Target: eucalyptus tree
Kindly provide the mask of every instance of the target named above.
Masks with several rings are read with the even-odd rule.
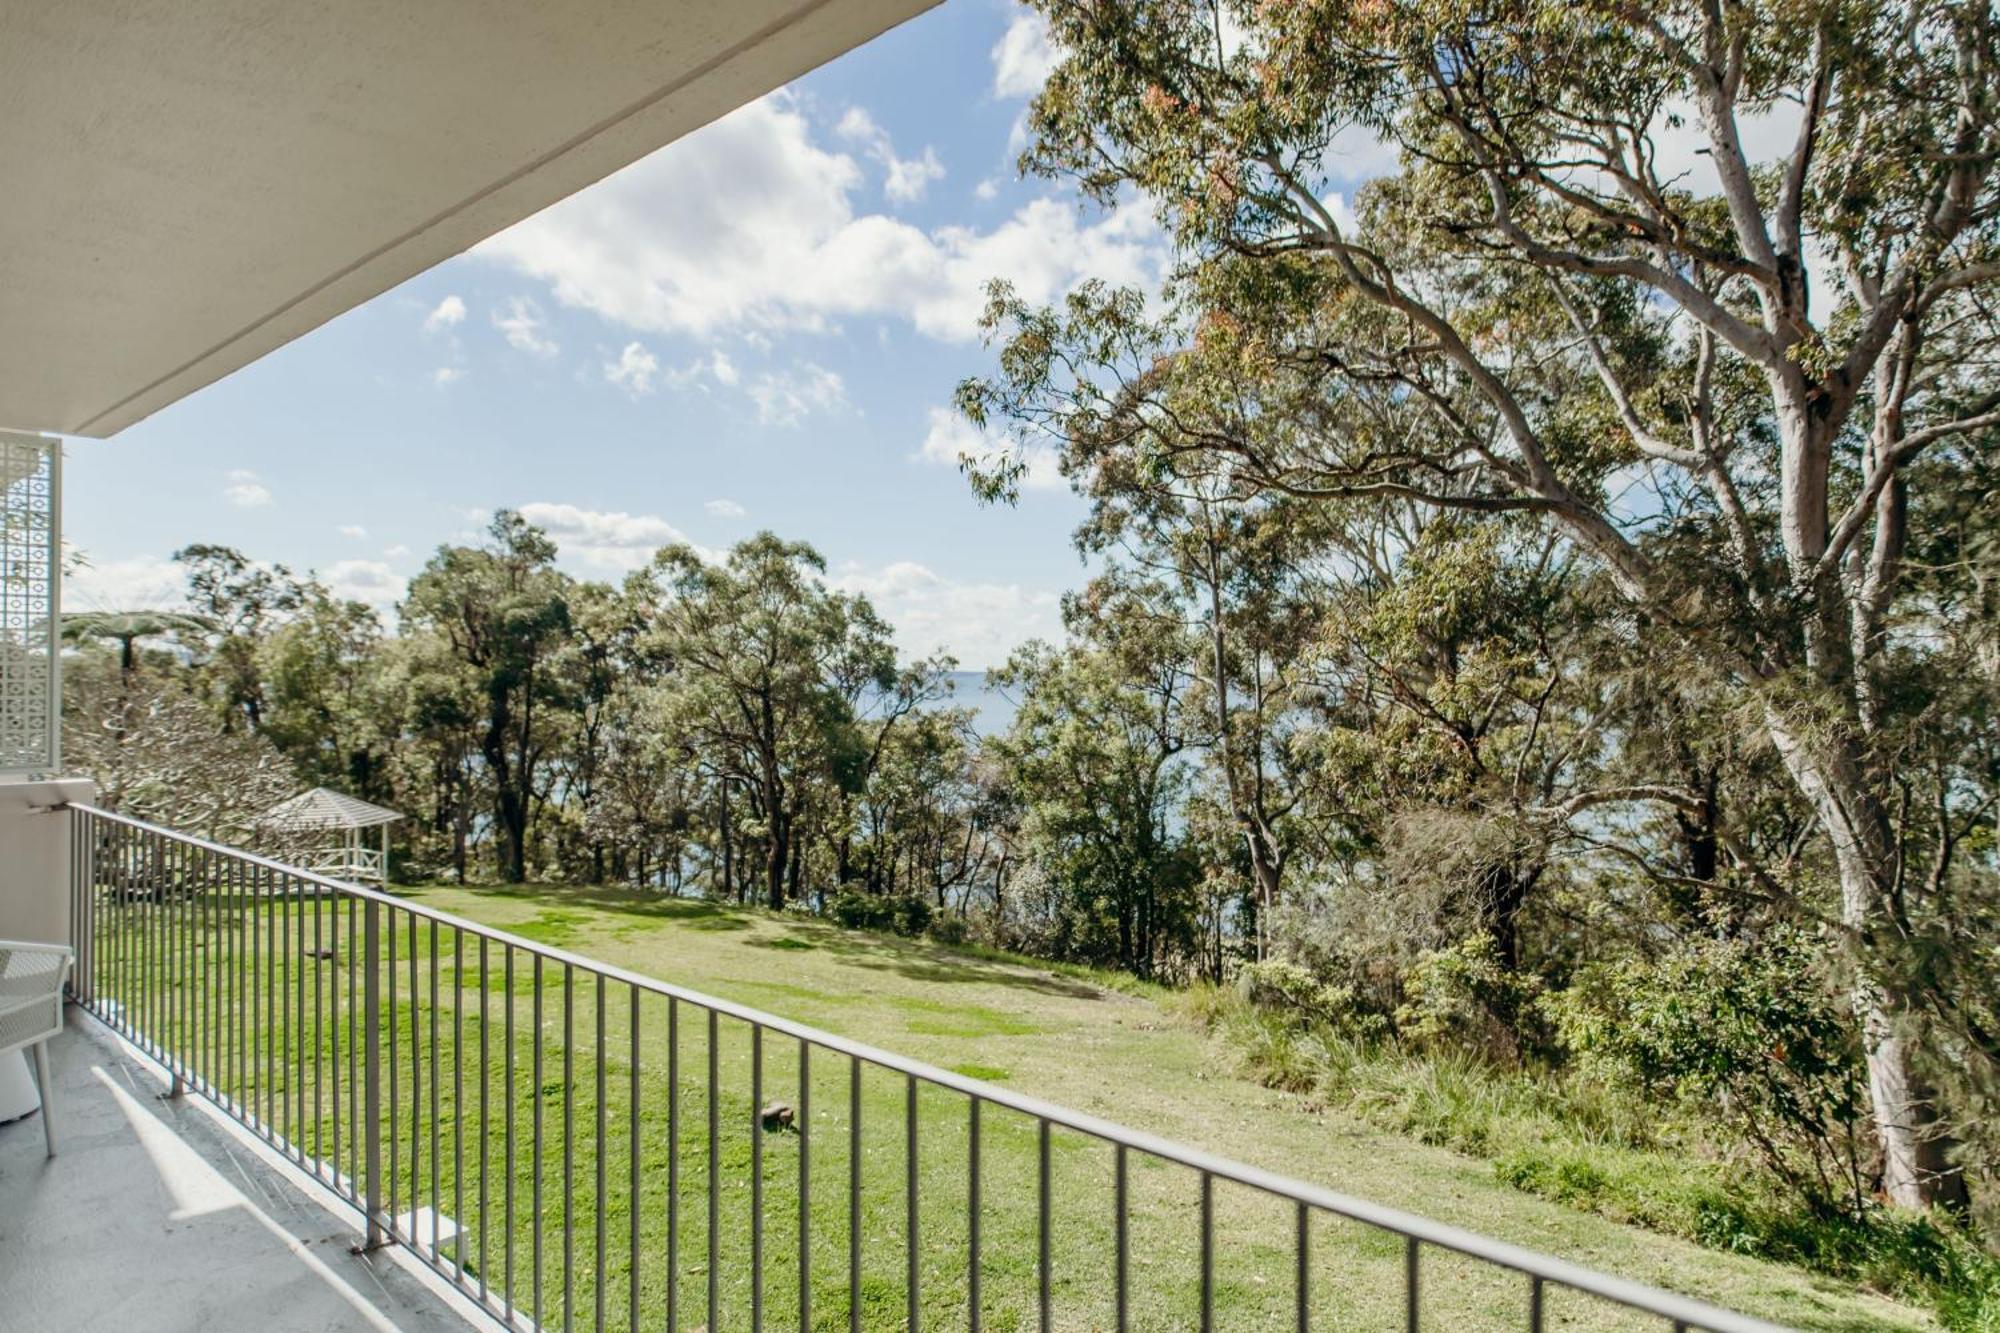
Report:
[[[807,841],[800,826],[813,817],[844,769],[860,765],[865,748],[856,730],[858,701],[871,692],[892,695],[898,688],[895,651],[886,625],[865,600],[827,587],[824,561],[813,548],[764,533],[736,545],[720,563],[710,563],[684,544],[662,548],[651,565],[646,648],[662,663],[660,724],[685,745],[689,759],[712,768],[722,851],[732,856],[730,791],[741,790],[750,810],[734,812],[735,826],[762,844],[761,887],[768,906],[781,909],[803,880]]]
[[[1900,664],[1925,648],[1900,632],[1923,495],[1954,490],[2000,424],[1992,298],[2000,291],[2000,17],[1984,2],[1826,0],[1778,7],[1738,3],[1386,4],[1363,0],[1307,4],[1037,0],[1065,57],[1034,104],[1026,167],[1076,178],[1101,199],[1142,191],[1188,263],[1182,278],[1203,353],[1261,377],[1256,429],[1206,439],[1259,485],[1304,498],[1405,499],[1475,515],[1529,514],[1590,556],[1653,632],[1672,636],[1738,693],[1812,816],[1836,886],[1834,916],[1849,940],[1887,1195],[1913,1206],[1963,1196],[1937,1107],[1917,1068],[1912,1032],[1954,998],[1926,985],[1904,941],[1934,906],[1921,891],[1939,847],[1928,822],[1903,817],[1897,753],[1927,713],[1927,692]],[[1347,203],[1332,190],[1346,154],[1377,144],[1400,164]]]
[[[449,689],[433,693],[433,721],[455,720],[473,728],[493,804],[500,868],[508,882],[521,883],[527,876],[529,827],[537,809],[547,800],[550,761],[558,743],[570,692],[561,659],[570,647],[572,582],[553,567],[557,550],[546,534],[510,510],[493,516],[484,546],[441,546],[411,584],[400,614],[408,632],[431,636],[448,650],[448,675],[459,676],[477,699],[477,708],[454,716],[441,705],[453,702]]]
[[[1019,845],[1052,897],[1049,947],[1058,955],[1112,964],[1148,977],[1192,944],[1196,866],[1180,820],[1188,785],[1190,640],[1182,628],[1088,597],[1073,599],[1064,614],[1075,643],[1061,650],[1035,642],[1015,653],[997,679],[1019,693],[1019,707],[1008,730],[987,744],[1021,803]]]
[[[183,568],[189,607],[209,625],[212,642],[203,665],[227,726],[258,729],[263,721],[262,677],[255,659],[262,640],[324,590],[294,577],[284,565],[267,565],[253,561],[232,546],[198,542],[174,552],[173,561]]]
[[[332,786],[369,799],[386,800],[390,795],[389,756],[400,739],[407,708],[395,673],[384,671],[384,631],[379,615],[365,604],[334,598],[323,586],[307,586],[301,604],[287,620],[261,637],[248,664],[257,677],[258,729],[288,756],[303,776],[316,785]]]
[[[1093,596],[1119,598],[1126,613],[1157,619],[1192,634],[1191,741],[1204,753],[1248,868],[1255,919],[1261,925],[1279,904],[1299,792],[1288,743],[1301,718],[1303,668],[1319,607],[1309,561],[1321,543],[1322,516],[1243,477],[1228,455],[1206,447],[1211,434],[1245,431],[1256,410],[1255,383],[1230,366],[1178,350],[1173,319],[1155,318],[1140,292],[1085,283],[1056,310],[1036,310],[1000,283],[986,314],[988,328],[1009,328],[1000,377],[966,382],[960,405],[981,421],[1003,417],[1025,435],[1057,441],[1060,468],[1091,509],[1073,536],[1080,555],[1111,563]],[[964,460],[976,491],[988,500],[1013,498],[1026,463],[1022,452]]]
[[[558,760],[562,775],[559,807],[564,813],[566,834],[581,842],[581,848],[566,848],[570,869],[596,883],[604,878],[606,845],[600,837],[595,814],[604,783],[608,752],[616,726],[629,710],[622,707],[630,694],[643,688],[656,673],[653,662],[640,646],[644,629],[642,600],[636,589],[586,582],[575,585],[571,592],[569,650],[561,659],[568,678],[568,707],[573,721]]]

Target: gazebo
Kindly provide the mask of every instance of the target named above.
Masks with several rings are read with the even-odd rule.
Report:
[[[267,810],[257,821],[260,827],[284,833],[328,835],[318,847],[307,849],[301,858],[304,868],[332,877],[357,882],[387,883],[390,825],[405,817],[397,812],[321,786],[288,799]],[[378,846],[369,846],[365,835],[369,829],[380,829]]]

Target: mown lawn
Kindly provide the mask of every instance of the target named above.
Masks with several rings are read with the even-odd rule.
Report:
[[[627,1327],[635,1302],[644,1328],[705,1326],[712,1283],[719,1330],[752,1328],[753,1214],[762,1198],[762,1318],[769,1328],[799,1327],[801,1156],[809,1159],[811,1327],[847,1328],[854,1087],[847,1059],[815,1050],[802,1088],[798,1043],[723,1020],[716,1025],[712,1180],[707,1014],[647,993],[634,1013],[630,992],[584,973],[545,963],[538,988],[529,958],[488,945],[483,977],[476,939],[396,920],[396,1208],[432,1203],[464,1221],[467,1270],[556,1328]],[[407,899],[1229,1156],[1801,1328],[1837,1331],[1932,1327],[1913,1309],[1802,1272],[1707,1250],[1533,1198],[1499,1183],[1490,1164],[1385,1133],[1337,1107],[1312,1107],[1233,1075],[1231,1058],[1142,987],[779,916],[604,890],[433,887],[405,892]],[[188,1018],[155,1010],[153,1031],[204,1034],[205,1070],[224,1091],[251,1101],[313,1154],[334,1158],[332,1106],[341,1105],[340,1166],[356,1162],[349,1067],[349,938],[322,906],[258,907],[253,937],[237,895],[169,907],[140,905],[103,912],[102,993],[139,1004],[145,977],[199,979],[168,990]],[[861,1324],[870,1330],[902,1327],[908,1298],[906,1082],[865,1068],[859,1086]],[[968,1109],[965,1097],[928,1087],[917,1092],[918,1303],[924,1328],[968,1326]],[[1038,1136],[1032,1123],[989,1106],[981,1116],[981,1311],[990,1330],[1035,1327]],[[1113,1154],[1104,1145],[1059,1131],[1050,1137],[1053,1324],[1065,1330],[1111,1327]],[[1199,1292],[1198,1181],[1188,1171],[1131,1157],[1133,1328],[1192,1329]],[[1292,1327],[1292,1211],[1243,1189],[1216,1186],[1216,1327],[1227,1330]],[[1313,1327],[1392,1330],[1403,1327],[1401,1242],[1354,1224],[1320,1219],[1311,1232]],[[1451,1330],[1525,1327],[1525,1283],[1433,1252],[1424,1260],[1424,1326]],[[1658,1328],[1594,1302],[1552,1295],[1548,1328]],[[809,1107],[803,1134],[757,1131],[757,1096]],[[438,997],[430,996],[431,948],[438,952]]]

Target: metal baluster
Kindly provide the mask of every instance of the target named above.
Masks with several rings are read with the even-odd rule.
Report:
[[[326,916],[328,906],[323,886],[314,885],[312,898],[314,955],[310,972],[313,990],[314,1022],[312,1112],[314,1173],[316,1178],[324,1178],[327,1167],[328,1150],[327,1135],[323,1126],[329,1114],[326,1097],[328,1028],[326,990],[329,977]],[[334,1116],[337,1121],[337,1074],[335,1088]],[[337,1152],[331,1159],[337,1170]]]
[[[277,917],[270,909],[268,883],[273,877],[269,871],[259,867],[256,877],[258,910],[264,915],[264,930],[261,946],[265,954],[259,997],[264,1029],[260,1042],[259,1063],[263,1133],[267,1141],[273,1141],[277,1134],[279,1088],[275,1068],[278,1063],[276,1053],[280,1027],[274,1012],[273,996],[283,994],[276,981],[278,964]]]
[[[632,1333],[638,1333],[640,1321],[641,1287],[641,1126],[641,988],[632,984],[629,988],[629,1159],[628,1212],[629,1216],[628,1325]]]
[[[1130,1265],[1129,1228],[1129,1149],[1121,1142],[1115,1149],[1115,1328],[1118,1333],[1127,1333],[1129,1319],[1129,1287]]]
[[[249,916],[246,887],[246,865],[239,860],[231,863],[229,878],[233,917],[231,932],[232,1009],[235,1031],[230,1060],[231,1072],[232,1110],[239,1120],[245,1120],[249,1000],[247,947]]]
[[[167,864],[170,855],[163,837],[155,834],[156,894],[152,916],[154,921],[152,966],[149,984],[153,997],[151,1031],[153,1055],[164,1064],[172,1065],[167,1032],[172,999],[167,987],[171,946],[171,919],[168,905],[172,886]],[[179,1093],[176,1079],[170,1086],[171,1093]]]
[[[282,1103],[282,1135],[285,1141],[287,1155],[294,1155],[297,1149],[296,1128],[293,1116],[293,1103],[297,1093],[293,1056],[294,972],[296,965],[292,935],[292,911],[290,899],[289,876],[280,876],[278,905],[282,930],[278,961],[282,979],[281,985],[283,1098]],[[298,993],[302,1000],[303,992],[301,988]]]
[[[208,948],[208,922],[209,903],[207,893],[209,858],[205,853],[197,853],[197,863],[203,868],[195,880],[199,889],[192,906],[193,930],[191,957],[196,985],[193,998],[195,1059],[192,1067],[198,1086],[213,1091],[213,1047],[212,1034],[213,1006],[209,1003],[210,959]]]
[[[454,927],[452,957],[453,977],[452,1062],[453,1081],[454,1217],[456,1228],[454,1242],[454,1263],[457,1282],[464,1284],[467,1243],[464,1198],[464,1132],[463,1003],[463,930]]]
[[[751,1322],[753,1333],[761,1333],[763,1320],[763,1135],[761,1121],[763,1102],[763,1029],[754,1022],[751,1026],[752,1054],[752,1095],[750,1101],[751,1160],[752,1168],[751,1195]]]
[[[606,1257],[606,1144],[607,1140],[606,1073],[606,978],[602,972],[597,972],[595,1001],[596,1137],[594,1149],[596,1217],[595,1226],[594,1312],[596,1328],[601,1331],[604,1324],[606,1305],[605,1261]]]
[[[398,1047],[400,1022],[397,994],[398,982],[397,938],[398,932],[393,909],[389,909],[385,935],[386,957],[388,1040],[387,1062],[389,1105],[388,1141],[389,1155],[388,1189],[391,1231],[393,1235],[400,1188],[400,1143],[399,1120],[400,1112]]]
[[[563,1329],[569,1333],[573,1326],[573,1296],[575,1216],[574,1154],[574,1087],[573,1068],[574,1034],[573,1009],[574,1005],[573,966],[565,961],[563,969],[563,1273]]]
[[[1213,1333],[1214,1323],[1213,1299],[1214,1275],[1213,1210],[1214,1183],[1211,1173],[1203,1171],[1200,1177],[1200,1326],[1204,1333]]]
[[[849,1179],[849,1313],[850,1333],[861,1333],[861,1196],[863,1151],[862,1144],[862,1067],[859,1057],[850,1055],[850,1156]]]
[[[983,1321],[981,1240],[982,1216],[981,1126],[983,1101],[976,1094],[969,1101],[968,1140],[968,1313],[970,1333],[980,1333]]]
[[[1309,1206],[1302,1201],[1295,1204],[1295,1326],[1298,1333],[1308,1333],[1310,1326],[1310,1237],[1311,1215]]]
[[[543,1237],[542,1218],[543,1174],[542,1131],[543,1125],[542,986],[543,956],[536,952],[533,956],[532,980],[534,989],[532,1007],[533,1032],[531,1102],[532,1108],[531,1206],[532,1240],[532,1293],[534,1320],[538,1327],[544,1325],[543,1286]]]
[[[413,1249],[421,1245],[419,1214],[423,1206],[423,1109],[424,1105],[422,1012],[424,1007],[419,971],[419,917],[413,910],[408,913],[408,939],[407,960],[411,1018],[410,1031],[410,1070],[411,1098],[409,1106],[410,1200],[410,1223],[406,1241]]]
[[[431,921],[426,928],[429,968],[428,1053],[430,1130],[429,1143],[430,1159],[431,1263],[435,1267],[439,1261],[441,1209],[443,1197],[441,1189],[439,1023],[440,991],[437,923]]]
[[[348,900],[345,894],[328,904],[329,933],[333,941],[333,957],[325,961],[329,998],[328,1005],[331,1045],[329,1064],[332,1084],[331,1111],[332,1122],[331,1161],[333,1175],[338,1180],[342,1171],[342,1034],[341,1011],[342,993],[340,988],[341,958],[339,915],[342,902]],[[351,940],[346,951],[351,954]]]
[[[157,1058],[160,1054],[157,1037],[160,1031],[159,972],[161,913],[158,909],[164,898],[159,855],[155,849],[149,857],[148,868],[150,892],[147,905],[144,980],[144,994],[145,1044],[149,1054]],[[154,835],[147,840],[157,850],[158,838]]]
[[[1050,1333],[1053,1327],[1052,1312],[1052,1249],[1051,1124],[1045,1117],[1038,1120],[1037,1205],[1037,1263],[1039,1327],[1043,1333]]]
[[[720,1102],[719,1079],[719,1019],[716,1011],[710,1008],[707,1012],[708,1035],[707,1060],[708,1085],[707,1106],[708,1155],[707,1162],[708,1203],[707,1221],[707,1327],[712,1330],[718,1327],[719,1303],[720,1188],[719,1165]]]
[[[801,1038],[799,1045],[799,1102],[797,1120],[799,1142],[798,1190],[799,1194],[798,1249],[799,1322],[800,1333],[811,1333],[811,1201],[810,1152],[811,1118],[810,1044]]]
[[[313,994],[313,1077],[312,1088],[313,1106],[311,1120],[313,1139],[313,1170],[316,1179],[323,1175],[325,1148],[322,1139],[321,1122],[325,1112],[324,1089],[324,1051],[326,1035],[324,1004],[324,893],[321,886],[314,885],[311,902],[313,921],[313,954],[311,971]]]
[[[121,830],[121,846],[124,864],[120,888],[121,910],[120,949],[120,965],[121,1026],[128,1037],[134,1037],[137,994],[134,960],[138,944],[135,919],[135,888],[138,882],[137,838],[130,830]]]
[[[1405,1250],[1406,1304],[1406,1333],[1420,1333],[1420,1242],[1414,1236],[1406,1238]]]
[[[666,1325],[669,1331],[678,1332],[678,1314],[681,1132],[680,1127],[680,1075],[679,1000],[671,995],[668,1000],[668,1205]]]
[[[906,1325],[912,1333],[920,1328],[920,1261],[918,1160],[919,1142],[918,1115],[918,1084],[914,1076],[906,1076],[906,1145],[905,1199],[906,1211]]]
[[[366,1142],[366,1247],[371,1250],[383,1244],[380,1098],[381,1034],[382,1006],[378,1003],[381,952],[380,905],[371,898],[364,907],[364,1042],[366,1050],[365,1113],[363,1132]]]
[[[187,1090],[198,1091],[202,1087],[205,1049],[203,991],[207,964],[202,953],[200,931],[202,900],[199,895],[200,875],[197,867],[202,859],[199,849],[188,847],[183,854],[185,881],[181,912],[183,944],[183,1047]]]
[[[503,1254],[505,1266],[504,1295],[508,1319],[511,1324],[514,1315],[515,1237],[515,1186],[516,1060],[514,982],[514,950],[511,944],[503,945],[504,1042],[505,1048],[503,1102],[505,1109],[503,1196]]]
[[[1529,1307],[1529,1323],[1530,1333],[1542,1333],[1544,1325],[1544,1308],[1545,1296],[1543,1279],[1537,1275],[1530,1275]]]
[[[353,1039],[353,1010],[357,999],[354,940],[356,935],[356,899],[350,895],[346,900],[348,945],[345,962],[347,975],[349,1004],[348,1081],[348,1106],[350,1127],[359,1124],[357,1090],[361,1080],[357,1065],[357,1049]],[[360,1000],[371,1008],[376,1003],[372,989]],[[358,1131],[350,1130],[350,1157],[356,1152],[355,1138]],[[350,1168],[350,1182],[359,1173]]]
[[[486,1307],[489,1297],[489,1179],[490,1145],[489,1101],[490,1083],[489,1040],[489,996],[490,988],[488,938],[482,934],[479,938],[479,1060],[480,1080],[478,1113],[479,1135],[479,1182],[478,1197],[479,1231],[478,1288],[480,1305]]]
[[[283,1151],[283,1125],[286,1119],[284,1099],[289,1098],[289,1088],[285,1078],[287,1067],[284,1043],[289,1032],[283,1020],[287,991],[283,982],[283,950],[280,940],[281,918],[272,901],[275,896],[276,873],[265,869],[260,875],[260,907],[266,919],[265,946],[267,955],[264,970],[264,1020],[268,1029],[263,1057],[267,1086],[264,1102],[266,1139]]]

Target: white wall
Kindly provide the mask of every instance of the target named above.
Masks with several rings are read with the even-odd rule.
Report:
[[[49,809],[66,801],[91,801],[97,789],[87,778],[46,781],[0,780],[0,938],[70,944],[69,867],[72,820],[66,813]]]

